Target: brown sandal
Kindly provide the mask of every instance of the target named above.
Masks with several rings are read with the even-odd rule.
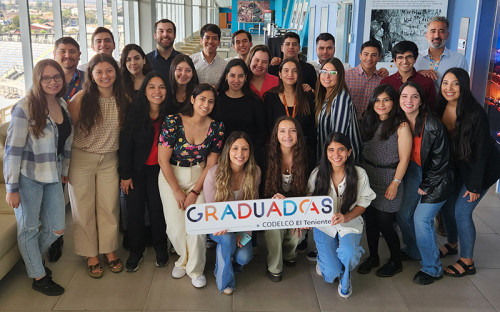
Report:
[[[90,277],[97,279],[102,277],[103,275],[103,268],[101,264],[102,263],[98,263],[93,265],[88,265],[88,272]]]
[[[111,272],[115,273],[119,273],[123,271],[123,265],[122,261],[118,258],[114,260],[109,261],[106,255],[104,258],[104,262],[108,265]]]

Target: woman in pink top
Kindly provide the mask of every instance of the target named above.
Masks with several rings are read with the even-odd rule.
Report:
[[[268,69],[271,56],[271,52],[267,46],[263,45],[255,45],[251,50],[247,59],[247,65],[251,71],[250,80],[250,85],[251,89],[263,99],[265,93],[271,89],[278,86],[279,78],[268,73]]]

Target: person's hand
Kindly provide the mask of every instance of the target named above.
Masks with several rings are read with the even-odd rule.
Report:
[[[242,237],[241,235],[237,235],[236,238],[236,243],[237,247],[242,248],[243,246],[240,242]]]
[[[131,178],[130,179],[124,180],[123,179],[120,181],[120,185],[122,192],[126,195],[130,194],[129,193],[129,189],[134,189],[133,184],[133,182]]]
[[[385,194],[386,199],[391,200],[392,200],[396,197],[399,185],[399,183],[392,181],[390,185],[387,188]]]
[[[477,200],[480,196],[480,194],[478,193],[474,193],[466,190],[466,191],[463,196],[465,198],[466,198],[468,194],[470,197],[471,198],[467,201],[469,202],[473,202]]]
[[[15,192],[11,193],[7,192],[6,196],[6,200],[7,204],[13,208],[18,208],[20,204],[20,197],[19,192]]]
[[[341,213],[337,213],[333,215],[331,224],[334,225],[340,224],[341,223],[345,223],[350,221],[350,219],[345,215]]]
[[[279,193],[277,193],[271,198],[274,199],[285,199],[285,196]]]
[[[308,92],[312,90],[314,93],[314,91],[311,86],[308,85],[310,84],[303,83],[302,86],[303,87],[303,91],[307,93]]]
[[[277,66],[275,65],[280,65],[282,60],[281,58],[277,57],[273,57],[270,63],[270,65]]]
[[[428,194],[420,188],[418,190],[418,194],[423,196]]]
[[[305,231],[306,228],[296,228],[292,229],[292,236],[295,235],[297,235],[298,238],[302,237],[303,231]]]
[[[227,230],[223,230],[213,233],[214,236],[218,236],[225,235],[227,232]]]
[[[432,79],[433,80],[437,80],[438,78],[436,74],[433,70],[420,70],[417,72],[424,76]]]
[[[387,69],[385,68],[381,68],[376,71],[376,73],[377,75],[383,78],[385,78],[389,76],[389,73]]]
[[[69,180],[68,176],[61,176],[61,180],[62,184],[65,184],[69,182]]]
[[[185,209],[196,202],[198,195],[192,192],[191,192],[189,193],[188,193],[184,201],[184,208],[182,209]]]
[[[178,208],[182,210],[184,210],[185,209],[184,204],[186,197],[186,195],[180,188],[175,191],[174,192],[174,197],[178,205]]]

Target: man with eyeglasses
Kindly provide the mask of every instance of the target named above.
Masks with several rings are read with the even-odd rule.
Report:
[[[399,71],[382,80],[380,84],[390,84],[397,90],[407,81],[412,81],[420,85],[426,97],[426,104],[434,111],[436,104],[436,90],[432,79],[424,76],[417,72],[414,66],[418,56],[418,47],[414,42],[408,41],[401,41],[393,47],[392,52],[393,60]]]
[[[80,60],[80,47],[76,40],[71,37],[60,37],[55,43],[53,54],[54,56],[54,60],[60,64],[65,74],[64,79],[68,86],[67,91],[63,98],[68,102],[76,93],[82,89],[84,78],[84,72],[78,69],[77,66]],[[50,248],[49,250],[49,261],[50,259]]]
[[[108,28],[102,27],[97,27],[93,33],[91,39],[91,46],[92,50],[96,53],[103,53],[108,55],[113,56],[113,52],[115,48],[115,43],[113,33]],[[78,69],[86,73],[88,62],[79,66],[78,65]]]
[[[447,18],[443,16],[436,16],[431,18],[427,24],[427,29],[425,36],[428,42],[429,48],[420,52],[420,56],[415,64],[415,69],[421,74],[433,80],[437,92],[443,75],[449,68],[458,67],[468,71],[468,65],[464,55],[452,51],[445,47],[446,42],[449,36],[449,22]]]
[[[155,33],[154,34],[154,38],[156,42],[156,49],[146,55],[147,58],[153,69],[163,74],[165,82],[168,82],[170,66],[174,58],[181,53],[175,50],[173,46],[176,36],[176,26],[170,19],[161,19],[154,24]]]
[[[377,71],[376,65],[380,59],[382,48],[379,42],[375,41],[367,41],[362,44],[359,56],[361,62],[359,65],[346,71],[346,75],[345,80],[352,100],[356,108],[357,117],[358,121],[361,120],[362,114],[366,109],[370,97],[374,89],[379,85],[383,78],[381,71]]]

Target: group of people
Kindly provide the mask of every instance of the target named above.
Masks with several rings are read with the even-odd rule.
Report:
[[[496,150],[489,135],[486,113],[471,94],[469,76],[460,64],[447,65],[454,54],[444,47],[448,34],[448,20],[437,16],[428,23],[429,50],[419,56],[415,43],[401,40],[391,51],[399,72],[389,76],[386,69],[375,69],[382,52],[379,42],[367,41],[361,46],[360,65],[350,69],[334,56],[336,42],[331,34],[323,33],[316,39],[318,61],[311,64],[300,60],[300,36],[289,32],[282,37],[283,58],[273,58],[267,45],[252,46],[251,34],[240,29],[231,36],[238,56],[225,61],[216,54],[221,35],[219,27],[211,23],[200,28],[202,51],[189,57],[174,50],[175,24],[166,18],[154,24],[157,49],[146,55],[139,45],[130,44],[124,47],[119,64],[110,56],[115,47],[112,32],[100,26],[92,35],[92,47],[97,54],[81,70],[77,69],[80,54],[78,42],[67,36],[55,42],[54,60],[42,60],[35,65],[32,90],[14,106],[5,148],[4,167],[8,204],[14,208],[18,224],[18,244],[34,289],[48,295],[62,295],[64,288],[52,280],[52,273],[41,256],[49,247],[60,257],[65,209],[62,183],[67,183],[74,226],[75,253],[86,258],[90,278],[102,278],[104,271],[99,254],[111,272],[135,272],[140,268],[148,234],[156,254],[156,266],[165,267],[169,260],[167,236],[178,256],[171,275],[178,279],[188,275],[194,287],[205,287],[206,235],[189,235],[184,227],[185,209],[195,203],[318,195],[331,196],[335,202],[331,225],[312,229],[317,250],[317,272],[329,284],[339,279],[338,292],[343,299],[352,295],[351,272],[360,262],[364,251],[360,244],[365,222],[369,253],[357,269],[364,275],[380,265],[378,243],[381,232],[390,250],[390,259],[375,272],[384,278],[402,272],[402,260],[420,260],[421,267],[413,282],[426,285],[446,275],[458,277],[476,273],[473,258],[475,234],[472,211],[500,174]],[[220,292],[231,296],[235,288],[235,275],[252,259],[251,233],[221,230],[208,236],[216,243],[216,283]],[[295,266],[298,246],[307,228],[264,231],[267,248],[267,277],[274,282],[282,281],[283,266]],[[117,254],[120,216],[127,231],[129,255],[124,265]],[[441,209],[449,243],[438,248],[433,219]],[[457,263],[442,270],[440,257],[457,254],[460,243],[460,257]],[[396,222],[402,232],[403,249],[394,226]],[[125,199],[120,212],[120,191]],[[417,71],[417,58],[425,68]]]

